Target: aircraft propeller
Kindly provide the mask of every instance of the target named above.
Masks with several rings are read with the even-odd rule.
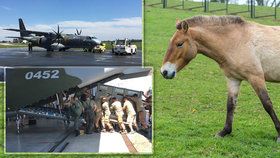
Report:
[[[59,46],[59,44],[60,44],[63,39],[64,41],[63,35],[62,37],[62,32],[64,31],[60,31],[60,28],[58,24],[57,31],[53,30],[53,32],[54,32],[56,36],[53,40],[53,41],[57,41]]]
[[[76,29],[76,31],[75,35],[81,35],[82,31],[82,29],[80,30]]]

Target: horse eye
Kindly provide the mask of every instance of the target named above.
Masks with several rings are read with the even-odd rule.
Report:
[[[179,48],[181,48],[183,46],[184,42],[180,42],[182,43],[178,43],[177,46]]]

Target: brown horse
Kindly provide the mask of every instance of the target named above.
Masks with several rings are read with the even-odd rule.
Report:
[[[200,53],[216,61],[219,65],[227,79],[228,90],[227,109],[227,113],[225,125],[223,129],[216,136],[224,137],[226,135],[231,133],[232,129],[233,115],[239,91],[241,81],[246,80],[250,83],[261,101],[265,110],[270,116],[278,133],[277,141],[280,142],[280,123],[274,110],[266,88],[265,81],[274,82],[280,82],[280,27],[274,26],[266,26],[251,22],[248,22],[237,16],[198,16],[181,21],[177,21],[176,26],[177,30],[170,40],[169,46],[165,55],[161,69],[161,74],[167,79],[172,79],[180,70]]]

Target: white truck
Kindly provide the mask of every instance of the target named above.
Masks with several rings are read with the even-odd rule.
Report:
[[[122,55],[122,54],[126,55],[128,54],[133,55],[131,54],[136,54],[137,48],[137,46],[132,44],[131,45],[131,41],[127,39],[122,40],[116,39],[118,40],[115,40],[114,44],[113,42],[112,53],[113,53],[117,55]]]

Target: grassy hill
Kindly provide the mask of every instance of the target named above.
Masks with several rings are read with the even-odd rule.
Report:
[[[27,44],[15,43],[9,43],[11,44],[3,43],[5,44],[1,43],[0,44],[0,48],[18,48],[27,47]]]
[[[4,104],[3,106],[4,98],[4,84],[2,83],[0,83],[0,108],[1,106],[0,111],[0,136],[1,136],[0,141],[0,153],[1,155],[4,151],[4,138],[3,140],[4,136],[3,137],[4,133]]]
[[[199,55],[172,80],[165,80],[160,74],[160,69],[163,57],[167,48],[169,39],[175,31],[175,18],[183,19],[202,14],[212,15],[199,10],[190,12],[192,11],[169,9],[163,9],[160,7],[152,7],[146,6],[144,11],[145,21],[145,33],[144,40],[145,52],[145,66],[154,66],[154,95],[154,118],[155,122],[154,143],[154,152],[157,157],[177,157],[181,156],[190,157],[272,157],[280,157],[280,144],[275,143],[275,138],[277,134],[271,119],[265,111],[250,85],[246,82],[242,83],[241,90],[235,115],[232,134],[222,139],[215,138],[214,135],[223,128],[226,115],[226,101],[227,97],[226,82],[223,74],[216,63],[205,56]],[[280,84],[267,83],[268,90],[277,114],[280,118]],[[244,18],[260,23],[271,25],[280,25],[279,21],[274,21],[273,18],[257,19]],[[221,15],[225,12],[220,12],[215,15]]]

